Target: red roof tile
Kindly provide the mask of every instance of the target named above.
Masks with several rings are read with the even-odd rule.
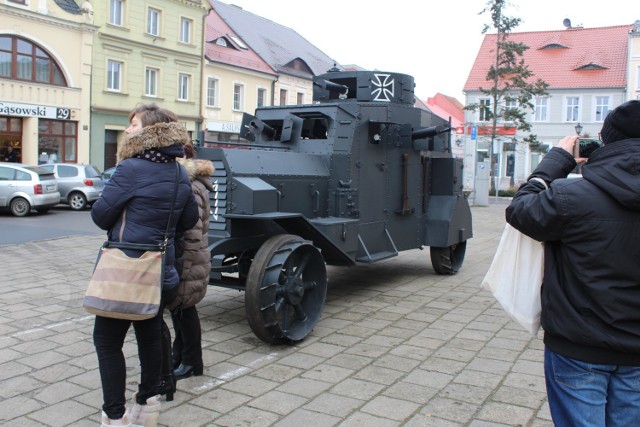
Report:
[[[523,43],[530,48],[523,54],[523,59],[533,73],[533,80],[539,78],[548,83],[550,89],[573,88],[626,87],[628,33],[631,25],[594,28],[576,28],[554,31],[511,33],[508,40]],[[486,80],[486,74],[495,57],[496,34],[486,34],[464,87],[463,91],[474,91],[481,87],[489,89],[492,84]]]

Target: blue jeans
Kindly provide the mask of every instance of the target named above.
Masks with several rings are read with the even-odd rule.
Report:
[[[640,367],[632,366],[592,364],[565,357],[546,349],[544,365],[547,394],[552,418],[556,427],[625,427],[638,426],[640,421]]]

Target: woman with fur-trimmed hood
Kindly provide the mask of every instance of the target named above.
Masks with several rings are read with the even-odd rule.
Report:
[[[177,297],[168,307],[171,311],[175,334],[172,351],[174,373],[177,381],[194,375],[198,376],[203,374],[203,368],[201,338],[201,326],[196,306],[205,296],[209,280],[209,275],[211,267],[211,256],[208,247],[208,235],[210,211],[209,192],[214,189],[210,178],[214,171],[213,164],[208,160],[199,160],[194,158],[196,149],[189,143],[185,148],[185,154],[186,158],[178,160],[188,172],[191,180],[192,189],[199,208],[199,219],[197,224],[176,240],[176,251],[177,267],[180,274],[180,282]]]
[[[178,122],[175,114],[154,104],[146,104],[135,108],[130,115],[130,125],[126,130],[127,137],[118,151],[118,167],[91,210],[92,219],[100,228],[108,231],[108,240],[157,245],[164,241],[168,225],[168,238],[166,250],[166,261],[161,304],[169,303],[177,290],[180,279],[174,265],[174,235],[193,227],[198,220],[198,209],[186,170],[176,163],[176,159],[184,156],[184,145],[190,141],[185,128]],[[158,391],[161,380],[161,363],[170,357],[170,336],[165,347],[167,356],[163,357],[162,333],[163,329],[163,309],[157,315],[149,320],[134,321],[96,316],[93,337],[98,359],[103,393],[102,426],[141,424],[149,426],[156,425],[160,410]],[[131,408],[126,410],[126,364],[122,349],[126,336],[132,323],[135,331],[141,370],[140,382]],[[139,251],[127,251],[129,256],[140,255]]]

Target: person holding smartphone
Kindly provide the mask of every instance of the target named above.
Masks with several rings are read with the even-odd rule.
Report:
[[[541,325],[544,330],[544,364],[547,395],[554,424],[560,426],[636,426],[640,415],[640,283],[640,144],[640,101],[635,100],[624,103],[610,112],[605,119],[600,134],[603,144],[586,159],[572,156],[578,135],[565,137],[543,159],[527,181],[521,186],[506,210],[507,223],[536,240],[545,242],[544,278],[541,293],[542,310]],[[583,163],[582,178],[564,179],[578,162]]]

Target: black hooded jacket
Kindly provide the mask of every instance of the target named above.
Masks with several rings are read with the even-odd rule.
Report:
[[[530,176],[542,178],[551,185],[547,191],[541,183],[532,180],[522,185],[506,211],[506,219],[512,226],[536,240],[545,242],[545,262],[542,292],[542,324],[545,345],[554,352],[589,363],[599,364],[640,365],[640,139],[628,139],[606,145],[595,151],[582,169],[583,178],[564,179],[576,164],[571,155],[563,149],[553,148]]]

